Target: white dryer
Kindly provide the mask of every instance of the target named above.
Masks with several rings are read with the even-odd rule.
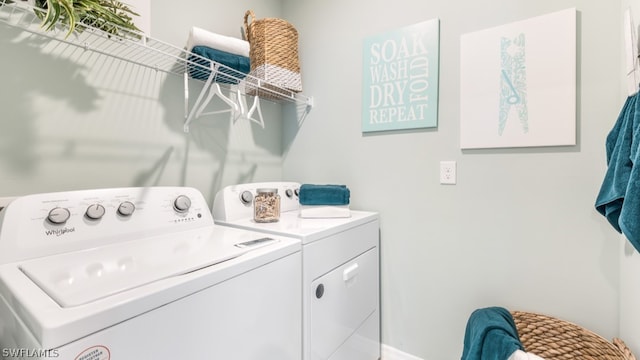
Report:
[[[379,220],[377,212],[352,211],[349,218],[303,218],[299,216],[298,182],[271,182],[228,186],[217,193],[213,206],[213,213],[216,224],[262,232],[269,236],[278,235],[299,238],[302,242],[303,360],[372,360],[380,358],[379,272]],[[253,199],[260,188],[277,189],[281,199],[281,214],[278,222],[258,223],[253,220]]]
[[[301,240],[215,225],[205,199],[196,189],[181,187],[149,187],[74,191],[18,197],[0,212],[0,358],[17,359],[113,360],[118,359],[280,359],[299,360],[301,351],[301,274]]]

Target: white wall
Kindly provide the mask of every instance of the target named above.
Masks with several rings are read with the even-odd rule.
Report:
[[[635,250],[631,244],[622,237],[621,245],[619,249],[620,265],[620,280],[619,305],[620,327],[619,335],[625,342],[634,354],[640,354],[640,307],[637,306],[640,302],[640,254]],[[630,10],[636,27],[640,22],[640,3],[636,1],[622,0],[623,10]],[[627,55],[623,47],[622,56]],[[628,91],[625,87],[623,91]]]
[[[245,9],[254,8],[258,17],[281,16],[295,24],[300,33],[304,93],[315,97],[316,106],[301,126],[275,106],[265,105],[270,113],[266,131],[248,123],[233,124],[224,116],[196,124],[190,134],[182,134],[182,80],[101,56],[49,47],[43,49],[37,38],[21,40],[19,33],[0,24],[0,65],[4,70],[0,91],[0,196],[84,188],[163,184],[195,186],[211,199],[219,187],[233,183],[286,179],[318,183],[346,183],[352,190],[353,207],[381,212],[383,341],[391,347],[427,360],[453,359],[460,357],[465,323],[472,309],[490,305],[541,312],[574,321],[609,338],[618,333],[618,249],[622,240],[592,208],[605,168],[604,139],[622,106],[621,27],[621,1],[541,0],[438,1],[434,0],[360,1],[317,0],[221,1],[187,0],[179,4],[152,1],[151,36],[181,47],[192,24],[237,37]],[[460,151],[458,144],[459,118],[459,39],[462,34],[568,8],[578,8],[578,145],[570,147]],[[362,136],[360,129],[361,44],[364,37],[433,18],[441,19],[440,115],[438,129]],[[458,185],[444,186],[438,184],[439,160],[458,161]]]
[[[40,37],[26,37],[18,30],[0,24],[0,67],[4,69],[0,91],[0,196],[89,188],[160,185],[182,185],[197,187],[212,201],[216,191],[225,185],[249,181],[275,180],[281,178],[281,141],[282,125],[280,107],[264,102],[263,109],[267,118],[266,130],[244,120],[233,124],[227,114],[194,121],[189,134],[182,132],[184,114],[182,77],[166,74],[94,53],[56,43],[49,44]],[[259,14],[274,16],[280,12],[279,0],[219,2],[188,0],[177,4],[164,1],[153,1],[151,8],[151,36],[178,47],[185,46],[190,27],[197,26],[226,35],[239,37],[245,11],[252,8]],[[202,82],[190,82],[192,103],[202,87]],[[223,109],[222,102],[216,102],[210,109]]]
[[[383,343],[427,360],[460,358],[466,320],[473,309],[491,305],[545,313],[576,322],[609,338],[618,334],[618,269],[617,250],[621,239],[593,208],[605,168],[604,141],[617,116],[625,97],[620,88],[623,77],[620,62],[622,7],[619,1],[544,0],[434,1],[402,0],[390,1],[286,0],[283,13],[300,31],[304,92],[315,97],[316,106],[299,129],[285,123],[284,177],[304,182],[348,184],[352,191],[352,207],[381,212],[382,318]],[[459,150],[460,35],[573,7],[578,9],[578,146],[463,151]],[[437,129],[368,135],[361,134],[362,41],[364,37],[439,17],[441,29],[439,125]],[[439,161],[456,160],[458,165],[458,184],[450,187],[438,184]]]

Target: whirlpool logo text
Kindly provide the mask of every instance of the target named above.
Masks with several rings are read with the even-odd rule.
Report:
[[[75,227],[69,228],[66,227],[61,229],[56,229],[46,230],[45,233],[46,236],[61,236],[66,234],[69,233],[75,232]]]

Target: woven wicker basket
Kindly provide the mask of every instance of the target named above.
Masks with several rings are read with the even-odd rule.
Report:
[[[250,81],[251,77],[263,80],[272,85],[271,90],[258,93],[257,87],[249,85],[247,93],[251,95],[259,95],[265,97],[279,98],[279,88],[297,92],[302,91],[301,78],[298,51],[298,32],[290,23],[282,19],[272,18],[256,19],[253,10],[248,10],[245,14],[244,19],[245,33],[250,45]],[[268,84],[261,87],[269,89]]]
[[[547,360],[635,360],[634,356],[621,339],[615,339],[612,343],[598,335],[575,324],[555,318],[535,313],[516,311],[512,311],[512,315],[514,319],[520,340],[527,352],[533,353]]]

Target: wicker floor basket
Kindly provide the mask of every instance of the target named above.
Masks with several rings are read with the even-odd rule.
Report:
[[[514,319],[520,340],[527,352],[533,353],[547,360],[635,360],[634,356],[621,339],[615,339],[611,342],[596,334],[575,324],[555,318],[539,314],[527,312],[513,311],[512,315]]]
[[[298,32],[290,23],[282,19],[274,18],[255,19],[255,13],[251,10],[247,10],[244,19],[245,33],[250,45],[250,78],[260,79],[272,84],[274,88],[281,88],[293,92],[300,92],[302,88],[298,51]],[[277,92],[267,92],[257,94],[266,97],[278,97]],[[253,90],[249,87],[248,94],[255,95]],[[269,88],[269,85],[262,85],[261,88]]]

